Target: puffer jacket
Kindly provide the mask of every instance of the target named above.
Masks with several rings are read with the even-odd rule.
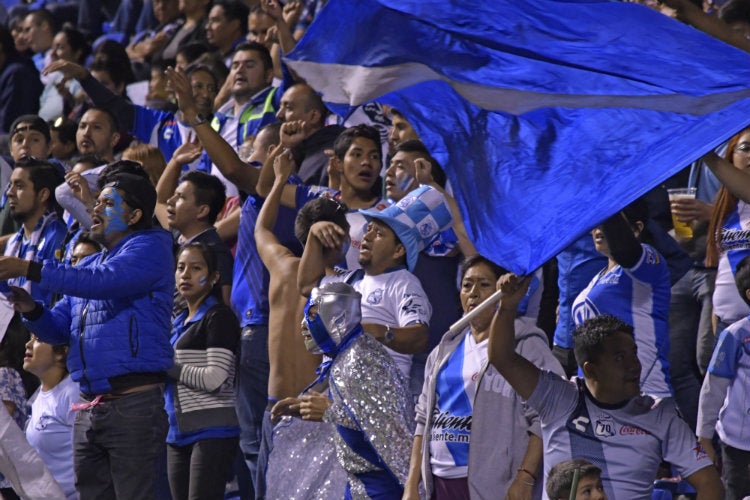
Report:
[[[169,342],[171,313],[174,285],[174,268],[171,234],[159,228],[132,232],[111,249],[87,258],[77,267],[67,266],[55,261],[45,261],[42,268],[40,287],[64,295],[52,309],[45,309],[37,319],[24,319],[28,329],[44,341],[55,345],[70,344],[67,362],[72,379],[79,383],[82,392],[91,395],[104,394],[113,390],[109,378],[130,374],[166,372],[173,364],[173,352]]]

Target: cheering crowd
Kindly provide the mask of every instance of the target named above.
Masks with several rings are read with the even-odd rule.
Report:
[[[343,116],[332,114],[311,82],[302,81],[283,62],[326,4],[325,0],[70,0],[0,5],[0,235],[0,395],[8,413],[0,411],[0,492],[3,498],[157,499],[540,499],[743,498],[750,495],[749,386],[750,372],[750,127],[739,131],[724,144],[588,231],[551,261],[525,277],[514,275],[475,249],[445,173],[403,111],[372,101]],[[691,0],[638,1],[750,53],[750,0],[697,4]]]

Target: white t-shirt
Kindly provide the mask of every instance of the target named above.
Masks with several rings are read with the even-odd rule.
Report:
[[[31,398],[31,415],[27,423],[25,432],[27,440],[40,456],[65,494],[68,500],[79,499],[75,488],[73,468],[73,426],[76,415],[71,410],[71,405],[79,401],[79,385],[67,375],[59,384],[49,391],[45,392],[39,388]]]
[[[678,415],[672,398],[665,398],[656,403],[653,398],[644,395],[632,399],[622,406],[605,405],[595,402],[586,390],[578,388],[579,378],[568,382],[552,372],[542,371],[536,388],[527,403],[540,414],[544,445],[544,484],[553,465],[575,458],[585,459],[602,469],[601,477],[607,497],[612,500],[650,499],[657,470],[662,460],[670,462],[680,476],[684,478],[705,467],[712,466],[712,462],[686,423]]]

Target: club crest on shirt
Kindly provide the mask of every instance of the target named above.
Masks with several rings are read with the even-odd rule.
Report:
[[[660,256],[658,252],[654,249],[646,247],[646,252],[645,250],[646,258],[646,262],[649,264],[659,264],[660,262]]]
[[[595,304],[587,297],[584,301],[574,305],[572,312],[573,318],[576,325],[581,325],[587,320],[601,315]]]
[[[383,290],[382,288],[378,288],[370,293],[366,299],[367,303],[372,305],[376,305],[380,303],[382,301],[383,295]]]

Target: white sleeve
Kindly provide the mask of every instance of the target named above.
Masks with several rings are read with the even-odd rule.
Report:
[[[726,397],[728,388],[731,383],[731,379],[726,378],[707,373],[701,388],[700,394],[696,432],[698,437],[711,439],[714,435],[720,409]]]
[[[400,286],[393,292],[397,294],[394,298],[398,308],[396,312],[398,323],[397,327],[402,327],[417,323],[428,325],[432,314],[432,310],[431,305],[425,293],[416,277],[412,280],[404,280],[403,286]]]

